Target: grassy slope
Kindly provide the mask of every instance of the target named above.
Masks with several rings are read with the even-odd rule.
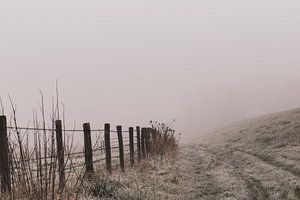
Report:
[[[209,145],[202,140],[192,144],[182,146],[178,157],[174,163],[172,162],[167,165],[155,166],[159,163],[148,165],[154,167],[143,173],[137,173],[128,171],[126,176],[122,176],[121,180],[117,181],[120,186],[115,195],[118,199],[147,199],[151,200],[162,199],[181,199],[192,200],[196,199],[211,200],[227,200],[240,199],[251,200],[255,199],[259,200],[274,199],[289,199],[293,200],[300,199],[300,155],[300,109],[296,109],[290,111],[268,115],[235,124],[222,129],[209,136]]]
[[[210,142],[235,150],[247,153],[258,157],[263,160],[279,167],[287,170],[298,176],[300,175],[300,108],[288,111],[267,115],[241,122],[224,128],[220,131],[215,132],[209,139]]]

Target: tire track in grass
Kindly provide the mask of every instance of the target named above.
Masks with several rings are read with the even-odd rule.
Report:
[[[183,198],[186,200],[192,200],[196,199],[211,200],[217,199],[218,194],[220,190],[214,179],[214,175],[211,173],[211,169],[213,169],[216,164],[216,157],[209,154],[197,145],[187,145],[182,151],[181,159],[180,164],[181,162],[181,168],[180,172],[185,178],[184,184],[187,192],[187,195]]]
[[[233,151],[232,161],[239,171],[238,171],[244,179],[247,184],[249,191],[250,197],[257,199],[280,199],[284,200],[291,199],[299,199],[299,196],[297,194],[297,188],[300,188],[300,178],[292,173],[286,170],[263,161],[258,157],[254,156],[250,154],[239,151]]]
[[[292,174],[300,178],[300,171],[282,163],[277,162],[274,160],[272,158],[261,155],[255,154],[257,153],[246,152],[242,150],[235,150],[248,155],[255,157],[265,163],[273,166],[282,170],[287,171],[287,172]]]
[[[219,152],[219,159],[222,159],[227,162],[234,168],[233,171],[236,177],[240,179],[243,186],[240,186],[246,189],[247,193],[244,197],[243,199],[256,200],[264,200],[269,199],[269,194],[267,190],[263,185],[260,180],[257,179],[249,175],[244,167],[244,165],[248,165],[250,163],[246,163],[245,164],[243,159],[241,164],[240,160],[235,158],[234,155],[235,151],[233,149],[223,148],[222,148],[218,150],[217,148],[213,148],[215,152]]]
[[[252,177],[248,176],[244,176],[243,180],[245,181],[246,185],[247,188],[249,192],[248,194],[248,198],[252,200],[266,200],[270,198],[269,194],[260,181]]]
[[[242,190],[246,190],[245,194],[244,194],[238,195],[240,194],[235,193],[234,197],[237,199],[243,198],[241,199],[258,200],[264,200],[269,199],[269,194],[267,188],[264,187],[260,180],[257,179],[251,176],[246,173],[244,168],[243,167],[244,163],[240,164],[238,158],[237,160],[233,159],[233,155],[235,151],[233,149],[225,148],[210,147],[206,145],[206,146],[203,147],[209,152],[215,155],[219,161],[223,163],[223,164],[220,168],[224,167],[228,169],[228,168],[232,167],[231,172],[232,172],[231,176],[227,177],[227,181],[231,182],[231,179],[237,179],[240,184],[241,184],[239,188]],[[234,194],[235,191],[230,192]]]
[[[214,200],[233,199],[247,199],[247,190],[245,184],[241,178],[234,172],[235,168],[224,158],[224,153],[218,149],[214,148],[204,145],[196,145],[189,149],[189,156],[194,159],[193,166],[194,172],[190,172],[195,175],[195,183],[198,187],[194,195],[194,199]]]

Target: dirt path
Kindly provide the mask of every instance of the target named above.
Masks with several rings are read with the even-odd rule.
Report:
[[[296,174],[283,167],[271,163],[256,156],[240,151],[219,147],[213,147],[208,145],[193,144],[182,147],[179,159],[177,163],[176,171],[182,178],[182,185],[185,199],[205,199],[210,200],[239,199],[259,200],[272,199],[300,199],[300,177]]]

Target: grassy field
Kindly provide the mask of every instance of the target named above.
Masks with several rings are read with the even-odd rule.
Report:
[[[209,200],[216,199],[262,199],[300,199],[300,133],[299,129],[300,125],[300,109],[296,109],[290,111],[268,115],[245,121],[226,127],[208,135],[207,137],[200,139],[193,144],[186,145],[181,148],[180,174],[183,178],[182,189],[188,191],[185,199],[205,199]]]
[[[289,199],[294,200],[300,199],[300,138],[299,134],[300,120],[300,109],[296,109],[290,111],[268,115],[240,122],[221,129],[193,142],[189,144],[180,146],[178,155],[161,166],[156,162],[148,163],[139,169],[147,170],[146,174],[142,172],[135,173],[140,170],[134,170],[121,177],[114,176],[119,184],[116,194],[117,195],[109,199],[159,199],[190,200],[194,199],[213,200],[253,200],[280,199],[285,200]]]
[[[294,110],[268,115],[244,121],[225,127],[214,132],[189,144],[181,145],[169,155],[162,158],[160,156],[145,160],[132,168],[127,167],[124,174],[117,169],[113,170],[113,174],[109,176],[100,169],[89,180],[85,179],[75,189],[66,187],[63,194],[55,199],[84,199],[95,200],[99,199],[140,200],[184,200],[202,199],[207,200],[246,200],[287,199],[296,200],[300,198],[300,108]],[[6,199],[3,195],[1,199]]]

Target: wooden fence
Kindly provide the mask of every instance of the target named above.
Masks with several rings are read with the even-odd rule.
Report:
[[[143,159],[147,158],[151,152],[150,142],[151,138],[155,138],[155,132],[150,128],[146,127],[140,128],[138,125],[135,129],[132,127],[125,131],[122,130],[122,126],[117,126],[115,131],[111,130],[110,124],[105,124],[103,129],[95,130],[91,130],[89,123],[83,123],[83,130],[63,130],[62,125],[62,121],[60,120],[55,121],[55,129],[49,129],[26,128],[18,127],[8,127],[7,124],[6,116],[0,116],[0,168],[1,188],[1,192],[10,192],[12,188],[11,168],[12,164],[10,159],[10,155],[8,131],[10,129],[14,130],[16,129],[20,130],[39,131],[51,131],[55,132],[56,148],[56,153],[55,157],[58,164],[58,187],[63,188],[66,181],[66,177],[65,172],[67,168],[65,158],[65,150],[63,133],[66,131],[73,131],[82,132],[84,147],[84,151],[72,153],[72,155],[78,155],[82,153],[85,162],[78,166],[84,166],[86,174],[93,174],[95,169],[94,164],[101,160],[105,161],[105,168],[110,174],[112,171],[112,158],[117,158],[121,171],[125,173],[125,162],[124,143],[124,133],[128,134],[129,144],[128,143],[129,151],[129,161],[130,167],[134,165],[136,161],[139,162]],[[92,139],[91,134],[96,131],[103,131],[104,137],[104,146],[100,150],[104,152],[105,156],[103,159],[95,160],[94,157],[95,150],[92,146]],[[118,146],[114,147],[111,146],[112,141],[111,136],[112,132],[117,134]],[[118,155],[113,156],[112,151],[112,150],[118,149]],[[43,160],[48,158],[42,157]]]

